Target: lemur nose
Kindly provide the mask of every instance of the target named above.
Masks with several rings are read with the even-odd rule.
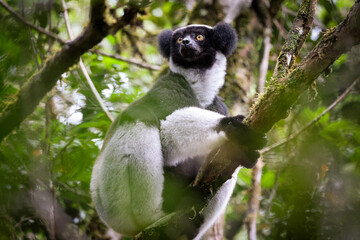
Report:
[[[188,39],[183,39],[182,43],[185,45],[186,45],[190,44],[190,40]]]

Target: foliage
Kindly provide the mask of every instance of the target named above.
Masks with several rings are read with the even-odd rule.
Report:
[[[51,238],[51,217],[45,218],[38,212],[45,209],[51,216],[51,210],[33,203],[39,199],[33,196],[36,191],[50,192],[55,199],[49,198],[50,205],[59,204],[68,217],[57,220],[74,226],[77,232],[85,233],[95,239],[104,239],[106,227],[101,224],[97,218],[89,194],[89,186],[92,166],[99,152],[107,130],[111,123],[100,107],[78,67],[74,66],[69,72],[63,74],[57,85],[26,120],[0,146],[0,239],[20,239],[27,238],[46,239]],[[288,143],[265,154],[264,159],[265,165],[261,183],[263,189],[259,217],[258,237],[265,239],[350,239],[360,235],[360,148],[360,100],[358,87],[355,91],[315,125]],[[4,108],[30,76],[38,70],[48,58],[63,46],[52,39],[29,28],[9,14],[4,8],[0,7],[0,110]],[[156,51],[156,36],[162,29],[186,25],[191,15],[186,1],[159,1],[142,1],[146,14],[139,16],[137,26],[126,27],[123,31],[107,36],[97,48],[108,53],[119,53],[122,57],[160,66],[164,61]],[[149,89],[157,72],[106,56],[88,52],[82,58],[99,93],[114,116]],[[299,129],[314,118],[325,108],[357,77],[354,72],[357,66],[359,49],[355,49],[334,63],[331,75],[319,78],[315,86],[302,96],[288,118],[276,124],[268,134],[269,145],[277,142]],[[5,1],[30,22],[56,33],[66,40],[66,29],[60,1],[24,0],[9,0]],[[227,239],[242,239],[251,183],[251,170],[241,169],[238,182],[232,199],[227,210]],[[317,25],[303,48],[300,58],[314,46],[326,28],[336,26],[346,15],[353,3],[349,0],[319,1],[316,17],[322,26]],[[259,53],[262,49],[262,36],[258,22],[250,29],[240,29],[242,35],[249,34],[241,40],[241,48],[245,49],[250,38],[254,39],[249,61],[255,64],[254,77],[258,74]],[[72,28],[76,34],[80,33],[88,19],[89,1],[67,1]],[[269,65],[268,80],[272,74],[284,37],[279,28],[273,25],[272,48]],[[276,18],[286,32],[291,27],[294,17],[290,11],[280,10]],[[296,11],[299,6],[298,1],[284,1],[283,6],[288,10]],[[253,15],[250,10],[241,17]],[[109,1],[110,6],[115,6],[117,1]],[[237,103],[227,101],[230,107]],[[132,4],[127,1],[119,1],[123,4]],[[248,98],[252,97],[254,93],[249,93]],[[200,14],[206,14],[205,8]]]

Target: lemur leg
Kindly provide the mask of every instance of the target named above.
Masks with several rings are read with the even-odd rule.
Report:
[[[95,164],[91,184],[91,191],[94,202],[100,217],[113,229],[126,235],[134,235],[150,224],[159,219],[163,214],[161,209],[162,205],[163,178],[163,161],[161,149],[160,138],[158,128],[146,126],[144,123],[138,122],[139,123],[119,126],[102,151]]]
[[[207,110],[195,107],[189,107],[177,110],[167,117],[165,120],[161,121],[160,131],[161,141],[163,148],[163,150],[165,165],[170,166],[174,166],[183,161],[198,156],[204,156],[210,153],[215,148],[219,146],[226,141],[225,133],[221,131],[219,133],[216,129],[220,121],[224,116],[220,114]]]
[[[199,240],[204,238],[202,238],[206,232],[215,222],[221,214],[223,212],[224,212],[230,198],[233,192],[235,186],[238,173],[241,168],[242,167],[238,167],[233,174],[231,178],[226,181],[216,193],[214,197],[211,199],[206,207],[203,212],[204,218],[204,222],[199,229],[197,236],[192,240]]]

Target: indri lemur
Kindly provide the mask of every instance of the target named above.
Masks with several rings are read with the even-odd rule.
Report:
[[[169,183],[167,176],[178,176],[190,183],[195,177],[203,161],[210,152],[227,142],[240,145],[248,145],[247,159],[243,159],[242,166],[251,167],[256,163],[258,155],[256,151],[264,144],[263,136],[253,131],[243,123],[241,116],[229,117],[227,108],[217,95],[219,90],[223,86],[226,67],[226,58],[236,49],[237,37],[235,32],[228,24],[220,23],[213,27],[202,25],[190,25],[173,31],[165,30],[158,37],[159,50],[164,57],[169,59],[170,71],[167,75],[160,77],[146,95],[133,103],[117,117],[107,134],[102,150],[95,163],[91,181],[91,194],[100,218],[109,226],[121,234],[132,236],[140,232],[146,227],[159,219],[167,213],[176,209],[184,202],[181,197],[187,198],[182,194],[171,193],[178,184]],[[204,222],[198,230],[195,239],[199,239],[212,224],[227,204],[235,185],[235,178],[226,181],[209,203],[203,212]]]

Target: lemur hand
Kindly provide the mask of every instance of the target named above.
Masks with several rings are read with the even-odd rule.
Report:
[[[231,117],[225,117],[222,119],[217,127],[217,131],[224,131],[228,139],[233,143],[240,145],[239,147],[247,157],[246,161],[246,165],[242,164],[246,167],[252,167],[256,162],[260,154],[256,151],[264,147],[267,141],[264,133],[257,132],[244,123],[243,122],[245,117],[241,115]]]

